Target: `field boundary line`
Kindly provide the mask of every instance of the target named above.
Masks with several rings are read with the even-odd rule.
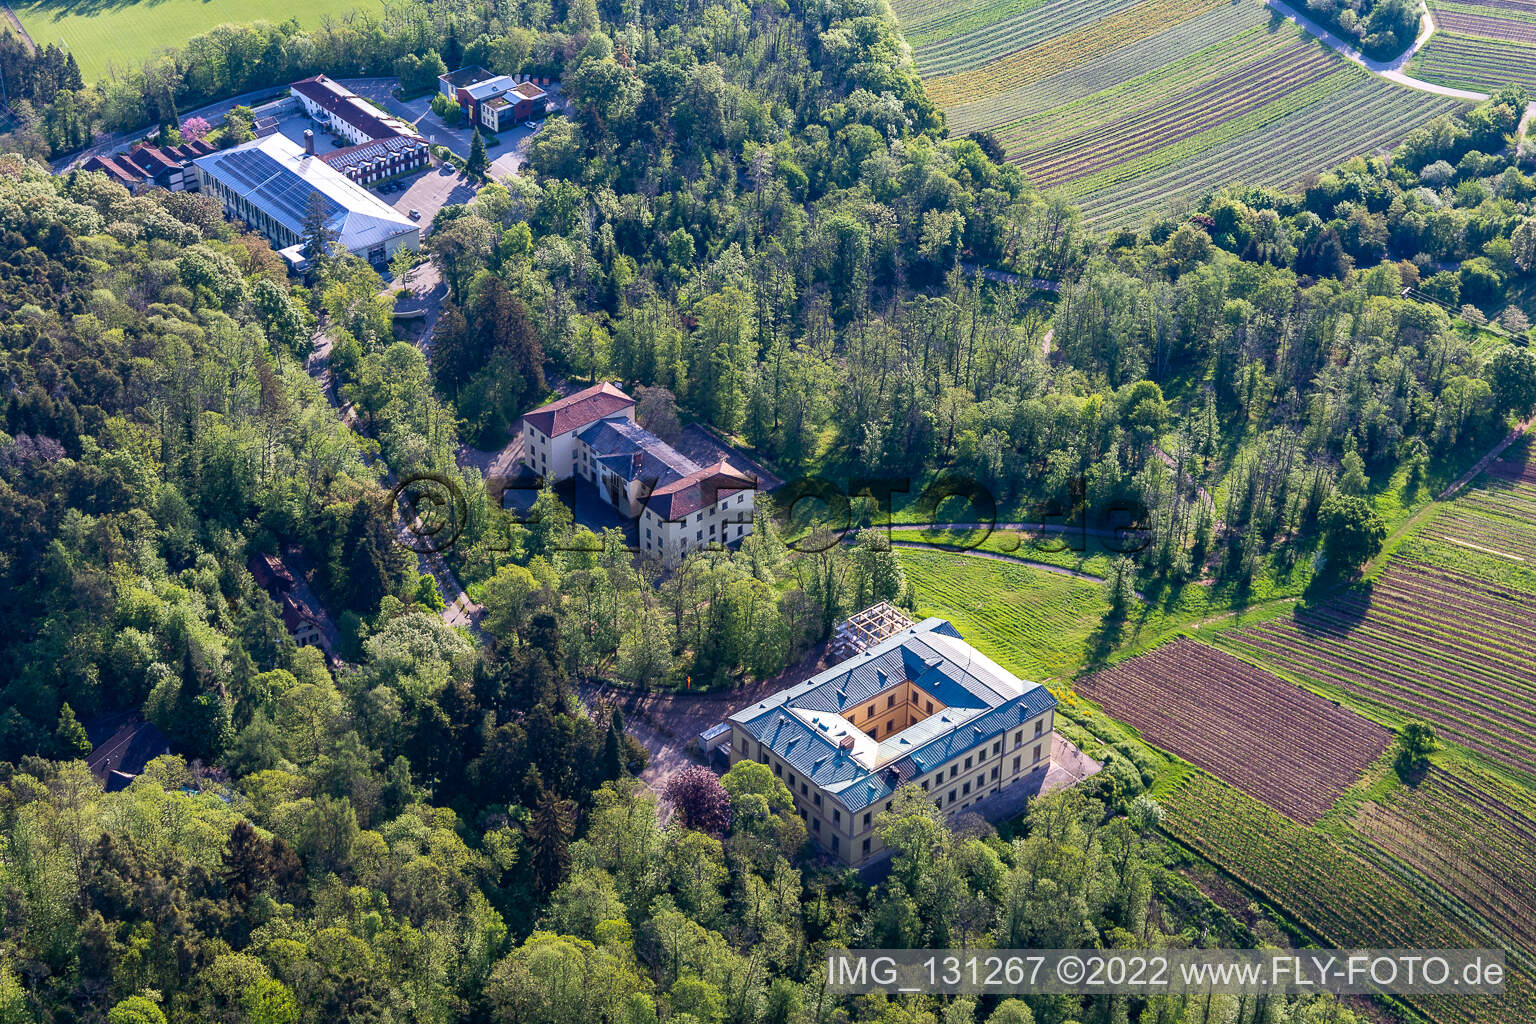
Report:
[[[20,21],[18,17],[8,4],[0,3],[0,10],[3,14],[5,19],[18,34],[20,38],[27,47],[30,53],[36,53],[38,49],[35,42]]]
[[[1447,500],[1460,491],[1519,439],[1536,422],[1536,418],[1531,418],[1520,423],[1500,442],[1491,449],[1470,469],[1437,496],[1438,501]]]
[[[1445,96],[1479,102],[1489,99],[1488,94],[1442,86],[1411,77],[1402,70],[1417,52],[1434,34],[1436,27],[1432,14],[1427,11],[1423,16],[1421,31],[1415,40],[1401,55],[1389,62],[1378,61],[1368,57],[1329,30],[1321,26],[1283,0],[1265,0],[1271,8],[1349,60],[1381,78],[1406,87]]]

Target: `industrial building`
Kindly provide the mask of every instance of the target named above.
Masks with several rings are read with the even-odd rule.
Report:
[[[266,236],[292,266],[301,269],[304,223],[314,196],[318,196],[324,210],[326,227],[335,245],[377,264],[385,261],[399,248],[419,249],[421,235],[417,224],[313,154],[313,144],[303,147],[279,133],[203,157],[194,162],[200,189],[221,199],[226,213]]]
[[[751,759],[768,766],[788,788],[813,840],[838,860],[860,867],[884,851],[874,823],[880,812],[890,808],[898,787],[917,784],[936,806],[952,816],[1050,767],[1056,699],[1041,684],[1020,680],[964,641],[951,623],[935,617],[913,624],[903,616],[881,614],[842,635],[857,653],[805,681],[767,697],[730,716],[729,762]]]

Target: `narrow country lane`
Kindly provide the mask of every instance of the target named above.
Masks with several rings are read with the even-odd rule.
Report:
[[[398,519],[392,527],[401,544],[417,554],[418,572],[432,575],[445,604],[440,617],[450,626],[470,629],[477,637],[483,636],[478,623],[483,608],[472,601],[441,554],[433,550],[422,550],[422,533],[411,528],[420,521],[407,521],[410,511],[406,506],[402,492],[398,506]],[[346,421],[347,417],[328,362],[333,341],[322,329],[315,337],[314,349],[305,363],[306,371],[320,384],[329,402]],[[385,465],[384,487],[392,489],[399,483],[395,473]]]
[[[1315,22],[1283,0],[1267,0],[1268,4],[1283,16],[1339,53],[1344,57],[1381,78],[1406,87],[1438,95],[1478,102],[1486,100],[1490,97],[1484,93],[1441,86],[1410,77],[1402,70],[1433,34],[1436,27],[1430,14],[1426,13],[1421,22],[1421,31],[1412,45],[1394,60],[1385,62],[1370,58],[1329,30]]]

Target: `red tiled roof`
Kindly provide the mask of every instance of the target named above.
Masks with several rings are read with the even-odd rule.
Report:
[[[143,180],[144,175],[137,167],[120,157],[111,157],[93,156],[83,163],[82,169],[88,171],[102,171],[125,185],[137,184]]]
[[[264,589],[270,590],[276,587],[287,589],[294,585],[295,579],[279,557],[270,554],[254,553],[248,559],[248,567],[256,581]]]
[[[603,382],[541,407],[524,415],[524,420],[546,436],[551,437],[572,431],[632,407],[635,401],[611,383]]]
[[[179,167],[179,162],[167,153],[156,147],[143,145],[132,148],[127,158],[150,175]]]
[[[281,616],[287,628],[292,632],[297,631],[301,624],[307,623],[319,629],[319,618],[304,604],[291,593],[284,593],[281,599]]]
[[[665,521],[679,521],[699,510],[739,491],[756,489],[759,484],[755,475],[743,472],[723,459],[718,462],[671,483],[656,488],[647,499],[646,507]]]

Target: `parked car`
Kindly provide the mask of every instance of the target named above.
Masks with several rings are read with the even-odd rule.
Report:
[[[419,210],[414,208],[409,210],[408,216],[411,220],[416,221],[421,219],[421,214]]]

